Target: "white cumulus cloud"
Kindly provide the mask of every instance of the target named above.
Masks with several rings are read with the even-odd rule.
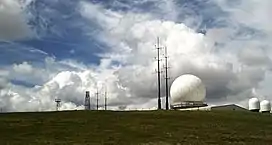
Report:
[[[99,106],[102,110],[104,101],[103,95],[106,87],[108,92],[108,104],[111,109],[121,109],[128,110],[132,108],[152,108],[156,107],[157,88],[155,71],[156,65],[154,58],[156,54],[155,46],[157,37],[160,37],[162,46],[167,46],[168,50],[171,82],[178,76],[186,73],[190,73],[199,76],[203,81],[207,88],[207,99],[208,103],[228,102],[244,103],[252,94],[252,89],[257,89],[265,88],[262,85],[270,70],[271,61],[269,55],[266,50],[260,48],[256,39],[251,43],[239,40],[233,40],[233,37],[237,31],[233,26],[219,29],[208,30],[207,36],[197,32],[183,23],[173,21],[177,18],[177,11],[173,15],[173,20],[162,20],[152,13],[125,12],[108,9],[102,5],[84,1],[79,3],[79,10],[82,16],[91,23],[97,24],[99,30],[96,34],[85,32],[91,37],[95,37],[97,41],[102,42],[106,44],[105,53],[101,54],[100,65],[95,66],[93,65],[89,66],[72,61],[63,61],[47,60],[46,63],[51,64],[44,69],[38,68],[29,63],[25,62],[13,65],[10,71],[12,78],[18,77],[23,78],[40,78],[37,76],[46,76],[42,81],[31,81],[43,83],[32,88],[20,87],[10,83],[1,90],[0,100],[2,108],[5,108],[10,111],[49,110],[55,110],[54,98],[58,98],[62,99],[62,109],[82,109],[84,100],[85,91],[91,91],[92,100],[92,107],[96,102],[94,92],[99,91]],[[214,0],[222,9],[232,14],[232,18],[237,17],[233,10],[229,11],[223,1],[218,1]],[[258,24],[258,30],[268,30],[266,25],[262,25]],[[214,44],[219,41],[225,44],[221,47]],[[233,19],[237,23],[245,23],[239,19]],[[169,3],[168,6],[177,9],[173,3]],[[69,69],[61,67],[64,64],[69,65]],[[164,95],[164,82],[161,87]],[[255,28],[253,24],[248,26]],[[240,6],[245,8],[244,4]]]

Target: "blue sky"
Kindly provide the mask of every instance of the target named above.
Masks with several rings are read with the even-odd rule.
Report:
[[[4,49],[1,49],[1,55],[3,65],[8,64],[16,63],[24,61],[40,61],[44,59],[45,53],[49,56],[54,56],[57,60],[68,59],[72,59],[80,61],[87,64],[92,63],[99,63],[99,58],[95,53],[101,53],[101,47],[107,47],[105,44],[101,43],[95,39],[95,33],[90,37],[86,36],[86,29],[91,32],[99,31],[99,27],[91,23],[87,23],[77,10],[78,1],[62,1],[48,0],[50,1],[41,0],[39,1],[33,1],[27,8],[27,13],[31,13],[31,17],[28,21],[29,25],[34,31],[36,33],[36,37],[30,39],[14,41],[11,44],[2,42],[0,47],[5,48],[10,47],[16,50],[14,51]],[[191,25],[198,23],[200,29],[224,25],[222,22],[217,22],[216,18],[211,13],[212,12],[205,9],[212,7],[218,16],[220,9],[216,7],[216,5],[206,1],[180,1],[177,6],[184,7],[189,10],[181,13],[176,20],[178,22],[183,22],[184,17],[200,17],[203,19],[199,22],[195,22]],[[119,3],[124,3],[128,7],[132,7],[138,12],[149,13],[151,12],[160,17],[167,20],[167,15],[159,15],[161,14],[156,7],[157,1],[141,3],[140,4],[124,1],[125,2],[109,1],[90,1],[93,3],[98,3],[109,9],[120,11],[120,10],[125,12],[131,9],[125,9],[125,5],[121,7]],[[28,49],[34,49],[44,52],[44,54],[36,52],[26,55]],[[25,54],[19,57],[20,53]]]
[[[83,31],[82,24],[84,27],[84,21],[75,9],[76,2],[48,1],[33,1],[29,6],[28,10],[32,15],[28,22],[30,27],[33,29],[36,34],[34,38],[23,40],[15,41],[14,44],[3,44],[3,47],[11,47],[16,48],[16,45],[22,47],[35,49],[41,51],[45,53],[49,56],[53,56],[60,60],[65,59],[74,59],[88,63],[97,63],[98,58],[95,56],[95,52],[99,52],[99,48],[86,37]],[[27,60],[28,61],[36,61],[34,56],[36,56],[37,61],[44,58],[38,54],[33,53],[32,56],[25,55],[20,58],[19,57],[19,61]],[[8,53],[4,55],[7,57],[11,56],[11,58],[21,51],[21,53],[25,54],[26,50],[19,48],[16,52],[12,53],[1,49],[2,53]],[[17,62],[16,57],[13,62],[9,63]]]
[[[270,51],[272,35],[271,22],[267,17],[272,3],[266,0],[259,2],[252,0],[178,0],[136,0],[132,1],[120,0],[100,0],[25,0],[21,1],[15,0],[0,2],[4,9],[0,9],[0,52],[0,77],[6,82],[2,91],[2,101],[5,107],[8,101],[13,103],[15,107],[6,110],[18,110],[15,102],[9,101],[17,93],[24,101],[28,102],[34,98],[42,102],[46,87],[50,86],[48,96],[60,97],[66,96],[60,92],[68,88],[78,90],[65,98],[67,110],[73,104],[78,107],[81,100],[75,96],[84,94],[84,89],[95,89],[93,85],[108,78],[113,97],[112,104],[138,105],[134,102],[152,102],[146,106],[153,107],[156,89],[155,76],[151,73],[155,69],[151,62],[154,54],[152,47],[156,36],[160,36],[164,40],[163,44],[168,45],[171,56],[174,60],[169,63],[172,67],[171,74],[173,79],[179,75],[186,73],[192,73],[202,78],[207,87],[207,100],[211,102],[234,101],[242,102],[255,90],[261,93],[264,98],[272,93],[267,88],[271,77],[270,72],[271,68]],[[146,81],[152,82],[149,87],[142,88],[141,84]],[[43,102],[43,108],[37,108],[41,110],[49,109],[50,105]],[[197,56],[196,59],[179,57],[184,55]],[[204,36],[199,33],[204,31],[206,32]],[[76,84],[82,87],[72,86]],[[134,100],[129,99],[131,96]]]
[[[96,54],[102,52],[101,47],[107,47],[107,45],[100,42],[96,39],[95,32],[99,31],[99,27],[94,23],[89,23],[83,18],[78,10],[78,6],[79,1],[70,1],[40,0],[38,1],[32,1],[27,7],[25,12],[32,16],[27,20],[30,28],[36,33],[34,37],[29,39],[14,41],[11,44],[2,42],[0,47],[5,49],[0,49],[2,61],[1,60],[2,65],[16,63],[24,61],[29,61],[34,62],[43,60],[46,54],[49,56],[54,56],[57,60],[72,59],[82,62],[86,64],[92,63],[99,64],[99,58]],[[178,7],[182,7],[177,17],[173,21],[184,23],[197,30],[208,28],[223,27],[227,25],[227,19],[222,20],[218,19],[219,14],[221,19],[227,15],[216,4],[209,0],[201,1],[197,0],[193,1],[184,0],[176,3]],[[125,12],[130,11],[132,6],[133,11],[140,13],[152,13],[162,20],[174,19],[168,16],[172,13],[170,12],[161,12],[161,10],[157,8],[159,1],[149,1],[143,2],[137,1],[133,2],[123,1],[89,1],[95,4],[97,3],[104,6],[105,8],[117,11],[121,11]],[[27,49],[31,49],[40,51],[44,53],[35,52],[26,55]],[[188,17],[196,18],[202,18],[187,22]],[[6,50],[8,46],[15,49],[14,51]],[[91,33],[91,37],[87,36],[86,30]],[[20,53],[25,54],[19,57]]]

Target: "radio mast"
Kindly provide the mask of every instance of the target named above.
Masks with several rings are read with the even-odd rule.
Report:
[[[166,103],[165,106],[167,111],[169,108],[169,91],[168,82],[170,78],[168,76],[168,68],[169,70],[168,64],[168,60],[167,47],[165,47],[165,68],[164,66],[165,70],[165,85],[166,89],[165,87],[166,91]]]
[[[105,90],[104,99],[104,109],[107,110],[107,86],[105,86]]]
[[[161,89],[160,85],[161,87],[161,81],[160,83],[161,79],[160,74],[161,74],[160,67],[160,60],[161,62],[160,55],[160,48],[161,50],[159,42],[159,40],[160,42],[159,37],[157,37],[157,49],[156,47],[157,51],[157,73],[158,77],[157,75],[158,83],[158,108],[160,111],[161,107],[161,92],[160,87]]]
[[[95,92],[96,96],[96,108],[98,111],[99,107],[99,103],[98,105],[99,102],[98,98],[99,100],[98,96],[99,98],[98,94],[99,96],[98,90],[98,88],[96,94]]]

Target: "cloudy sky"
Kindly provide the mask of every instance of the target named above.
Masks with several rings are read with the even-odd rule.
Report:
[[[0,106],[3,111],[46,111],[55,109],[54,99],[59,97],[62,101],[62,109],[82,109],[86,90],[90,90],[92,98],[90,101],[94,102],[94,93],[98,89],[101,97],[99,101],[102,109],[104,104],[103,95],[105,88],[107,88],[108,104],[111,109],[126,107],[130,109],[143,108],[156,108],[157,87],[155,71],[156,65],[154,59],[156,55],[155,46],[157,37],[161,37],[161,45],[168,47],[171,82],[178,76],[187,73],[195,74],[202,79],[207,89],[207,95],[206,102],[210,104],[235,103],[246,105],[247,99],[254,95],[262,99],[272,99],[272,92],[270,88],[272,84],[271,61],[272,22],[270,18],[272,4],[272,0],[136,0],[132,1],[118,0],[7,0],[0,0]],[[206,29],[206,34],[199,33]],[[163,96],[164,91],[164,82],[162,86]]]

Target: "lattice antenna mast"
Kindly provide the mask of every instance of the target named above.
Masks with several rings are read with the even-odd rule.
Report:
[[[157,61],[157,72],[158,86],[158,109],[161,109],[161,89],[160,91],[161,85],[161,79],[160,74],[161,76],[160,65],[160,60],[161,62],[160,55],[160,51],[161,49],[160,44],[160,40],[158,36],[157,38],[157,43],[156,47],[157,51],[157,59],[156,57]]]
[[[86,91],[85,102],[85,110],[90,110],[91,109],[90,100],[90,95],[89,91]]]
[[[169,108],[169,86],[168,85],[170,77],[168,77],[168,72],[169,68],[168,64],[168,60],[167,47],[165,47],[165,67],[164,65],[165,71],[165,85],[166,89],[165,87],[166,91],[166,105],[165,103],[166,107],[166,110],[170,109]]]
[[[96,95],[96,108],[98,111],[99,105],[99,94],[98,89],[97,87],[97,92],[95,93]]]
[[[61,99],[57,99],[59,98],[55,99],[56,105],[56,111],[60,111],[59,110],[61,106],[60,102],[61,104]]]

